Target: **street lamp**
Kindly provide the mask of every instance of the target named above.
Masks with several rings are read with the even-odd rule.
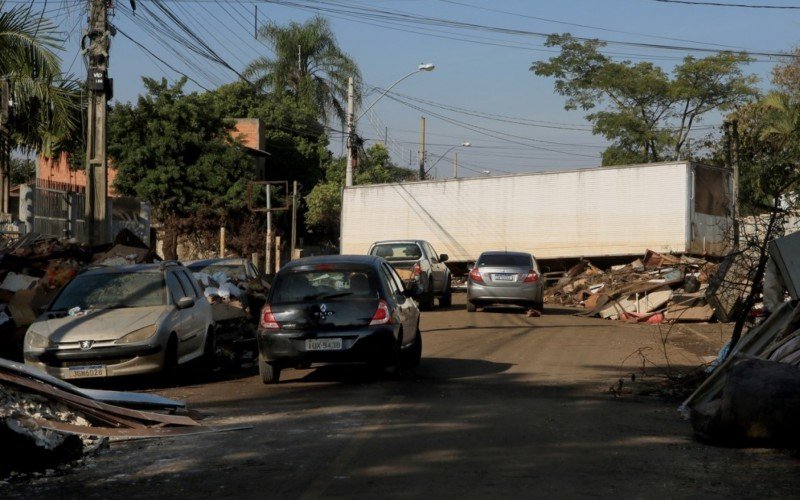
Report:
[[[465,141],[460,144],[452,146],[441,155],[426,172],[426,174],[432,170],[441,159],[454,149],[460,147],[470,147],[472,143]],[[457,151],[454,160],[454,178],[458,178],[457,163]]]
[[[361,118],[383,97],[393,88],[402,81],[417,73],[425,71],[427,72],[435,70],[435,65],[430,63],[421,63],[417,68],[396,81],[386,89],[365,109],[356,118],[354,108],[354,86],[353,77],[349,78],[348,87],[347,141],[348,149],[345,186],[353,186],[353,162],[356,151],[355,136],[356,126],[356,122]]]

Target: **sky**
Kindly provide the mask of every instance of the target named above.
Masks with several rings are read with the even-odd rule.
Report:
[[[109,76],[114,79],[115,101],[133,101],[142,91],[142,76],[177,80],[183,72],[195,82],[186,87],[191,90],[210,89],[237,79],[236,73],[257,57],[271,55],[268,45],[254,37],[255,24],[271,21],[282,25],[320,15],[329,19],[339,44],[359,65],[367,91],[363,108],[376,103],[357,125],[358,133],[370,143],[385,141],[395,163],[417,170],[421,116],[426,118],[426,164],[437,178],[453,177],[453,154],[458,153],[459,176],[493,175],[600,166],[600,156],[608,142],[593,134],[583,111],[564,111],[565,98],[554,92],[552,79],[535,76],[530,65],[557,55],[557,50],[544,47],[544,34],[569,32],[576,36],[609,40],[605,53],[618,60],[651,61],[669,71],[687,55],[702,57],[709,54],[688,48],[744,50],[765,53],[744,70],[761,77],[761,88],[768,89],[770,70],[780,59],[770,55],[786,52],[800,44],[800,0],[730,0],[758,8],[703,5],[675,0],[312,0],[238,1],[138,0],[135,15],[128,0],[115,1],[112,23],[117,29],[111,48]],[[82,77],[86,70],[79,50],[88,2],[84,0],[33,0],[33,5],[60,27],[67,39],[62,56],[64,69]],[[159,3],[169,10],[230,68],[204,58],[164,36],[166,29],[146,30],[148,22],[176,26],[159,7]],[[417,68],[420,63],[436,64],[433,72],[418,72],[400,81],[385,98],[373,88],[385,89]],[[699,139],[722,122],[719,113],[703,120],[693,136]],[[333,124],[330,148],[335,154],[342,154],[341,125]],[[6,7],[31,1],[6,0]],[[670,51],[656,46],[679,47]]]

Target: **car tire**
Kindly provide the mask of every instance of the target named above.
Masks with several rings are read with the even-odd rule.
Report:
[[[420,329],[417,327],[415,338],[411,345],[402,352],[402,361],[404,369],[412,369],[417,367],[420,363],[422,351],[422,341]]]
[[[535,310],[541,314],[544,310],[543,302],[539,301],[540,302],[534,302],[531,304],[531,308]]]
[[[275,362],[271,363],[259,357],[258,365],[259,369],[259,374],[263,384],[274,384],[279,382],[281,369]]]
[[[433,280],[429,278],[428,283],[428,288],[423,295],[422,299],[419,306],[420,310],[427,311],[431,311],[434,307],[434,301],[435,297]]]
[[[466,310],[471,313],[477,311],[477,306],[471,301],[467,300],[466,305]]]
[[[207,373],[216,368],[216,337],[215,330],[211,327],[209,327],[204,344],[202,359],[202,368]]]
[[[404,358],[403,360],[404,354],[402,348],[403,336],[401,330],[399,338],[395,341],[384,365],[385,372],[389,375],[398,378],[402,376],[403,372]]]
[[[167,383],[172,383],[176,381],[178,376],[178,343],[176,335],[172,334],[168,340],[165,352],[164,362],[162,370],[163,379]]]
[[[440,297],[439,302],[439,306],[444,308],[452,306],[452,292],[450,279],[448,278],[444,294]]]

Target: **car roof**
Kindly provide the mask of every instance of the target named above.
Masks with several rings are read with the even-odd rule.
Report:
[[[228,264],[243,265],[245,260],[245,259],[240,257],[232,258],[213,258],[191,261],[184,263],[187,267],[196,267],[214,265],[224,265]]]
[[[411,244],[409,243],[422,244],[427,242],[424,240],[402,239],[396,240],[387,240],[377,241],[373,243],[373,245],[386,244],[393,244],[397,243],[402,244]]]
[[[168,263],[134,264],[118,266],[107,266],[99,265],[87,268],[82,274],[102,274],[121,273],[160,272],[171,268],[178,269],[182,269],[185,267],[175,262]]]
[[[374,266],[384,259],[380,257],[368,255],[325,255],[323,256],[318,256],[306,257],[290,261],[280,270],[294,268],[304,266],[322,264],[354,264]]]
[[[481,256],[488,255],[503,255],[524,256],[533,257],[532,254],[526,252],[506,251],[485,251],[481,253]]]

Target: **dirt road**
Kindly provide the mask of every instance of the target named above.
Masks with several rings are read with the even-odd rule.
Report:
[[[680,419],[673,401],[625,393],[620,398],[608,393],[609,386],[635,372],[641,381],[643,360],[648,381],[667,362],[660,342],[667,328],[579,318],[549,308],[542,318],[529,318],[514,308],[468,314],[463,308],[463,296],[456,296],[455,307],[423,314],[424,358],[415,376],[401,382],[368,374],[361,367],[345,366],[285,371],[278,386],[263,386],[253,374],[206,384],[188,385],[158,392],[171,397],[183,398],[212,425],[249,425],[249,430],[149,441],[113,443],[110,451],[69,474],[0,487],[0,496],[48,498],[155,497],[316,498],[343,497],[482,498],[555,497],[794,497],[800,489],[800,463],[783,451],[722,449],[705,446],[692,440],[689,423]],[[700,364],[724,342],[726,333],[716,324],[672,330],[667,345],[668,361],[678,369]]]

